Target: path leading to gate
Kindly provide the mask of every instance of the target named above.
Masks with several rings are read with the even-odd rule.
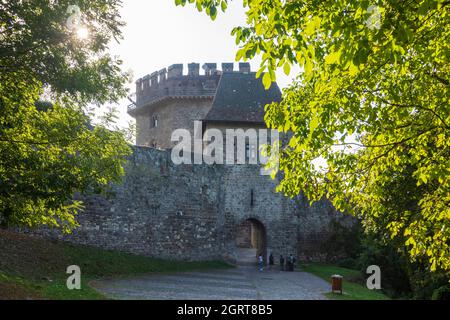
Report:
[[[232,269],[196,272],[187,272],[171,274],[155,274],[126,279],[105,280],[92,282],[91,285],[108,297],[116,299],[163,300],[171,299],[190,300],[205,299],[242,300],[265,299],[284,300],[293,299],[310,300],[327,299],[323,294],[330,290],[330,285],[325,281],[311,274],[303,272],[282,272],[278,270],[267,270],[260,272],[253,266],[241,266]]]

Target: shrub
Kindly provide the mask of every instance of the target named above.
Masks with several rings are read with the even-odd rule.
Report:
[[[381,282],[383,290],[391,297],[396,298],[408,298],[424,300],[432,299],[436,298],[443,299],[448,296],[449,284],[449,280],[445,273],[439,271],[431,272],[426,262],[422,261],[411,262],[407,254],[398,250],[398,245],[394,244],[392,240],[388,241],[381,241],[374,234],[364,236],[362,243],[362,250],[358,262],[362,273],[370,265],[378,265],[381,270]]]
[[[358,263],[357,259],[351,258],[344,258],[346,259],[342,259],[336,263],[340,267],[352,269],[358,269]]]
[[[414,270],[411,274],[410,278],[413,295],[413,298],[423,300],[433,299],[436,291],[440,289],[449,285],[448,280],[444,273],[440,272],[430,272],[426,267],[414,265]],[[440,291],[435,294],[438,295]]]
[[[361,250],[361,241],[362,229],[358,220],[349,226],[339,221],[334,220],[331,221],[329,226],[330,232],[329,238],[321,244],[320,250],[325,253],[327,262],[337,264],[344,263],[343,267],[355,268],[355,264],[353,260],[358,256]]]
[[[409,268],[408,259],[403,255],[391,244],[384,244],[373,235],[367,235],[362,241],[362,248],[360,256],[358,260],[359,269],[365,274],[367,267],[371,265],[376,265],[380,267],[381,271],[381,284],[384,291],[390,296],[394,298],[403,298],[411,296],[411,286],[408,271]]]
[[[443,286],[439,288],[434,290],[432,296],[432,300],[450,300],[450,287],[448,286]]]

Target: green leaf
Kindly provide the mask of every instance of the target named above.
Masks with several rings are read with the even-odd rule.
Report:
[[[328,64],[334,64],[338,62],[341,56],[341,52],[339,51],[335,51],[329,54],[325,57],[325,63]]]
[[[222,12],[225,12],[228,6],[226,1],[222,1],[221,4],[221,8]]]
[[[212,5],[209,8],[209,12],[210,16],[213,21],[216,19],[217,15],[217,10],[216,6]]]
[[[262,81],[265,88],[267,90],[271,87],[272,81],[272,80],[269,73],[264,73],[263,76]]]
[[[284,72],[287,76],[288,75],[290,74],[291,66],[289,63],[290,62],[286,62],[283,67]]]

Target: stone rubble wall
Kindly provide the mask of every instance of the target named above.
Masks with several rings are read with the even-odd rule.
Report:
[[[273,252],[276,262],[279,255],[297,254],[300,260],[320,260],[320,240],[327,238],[328,226],[331,221],[343,218],[327,202],[319,203],[311,208],[305,200],[292,200],[275,191],[276,181],[259,174],[260,167],[253,165],[175,165],[170,161],[170,150],[164,151],[151,148],[136,147],[126,167],[126,173],[121,184],[114,185],[109,193],[103,196],[98,195],[82,196],[86,209],[76,217],[81,225],[72,235],[63,235],[45,229],[36,232],[80,244],[90,245],[161,258],[181,260],[206,260],[221,259],[234,261],[237,247],[236,239],[239,226],[248,219],[255,219],[264,225],[267,238],[267,255]],[[251,200],[253,189],[253,203]]]

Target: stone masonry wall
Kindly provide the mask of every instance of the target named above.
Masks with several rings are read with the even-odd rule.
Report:
[[[253,165],[174,165],[170,159],[170,150],[163,151],[152,148],[136,147],[127,165],[123,183],[114,186],[107,196],[83,196],[86,208],[77,218],[81,226],[71,235],[64,236],[59,233],[41,230],[43,234],[77,243],[168,259],[199,260],[224,259],[234,262],[238,247],[236,241],[241,226],[246,220],[258,221],[264,228],[266,237],[267,255],[272,252],[276,258],[280,255],[297,254],[300,260],[321,260],[320,241],[330,231],[326,228],[333,219],[344,219],[326,202],[322,202],[310,208],[305,200],[292,200],[274,191],[277,182],[259,174],[260,167]]]
[[[339,254],[339,252],[329,252],[328,248],[335,247],[328,242],[333,241],[332,237],[334,236],[333,232],[337,232],[333,225],[340,225],[339,232],[345,232],[350,231],[355,222],[353,218],[336,211],[329,201],[323,200],[310,206],[307,199],[301,195],[296,200],[298,208],[298,221],[299,228],[298,230],[297,253],[299,260],[304,261],[324,262],[336,258],[335,254]]]
[[[264,176],[260,175],[260,167],[248,165],[231,165],[225,167],[223,183],[226,192],[224,198],[223,208],[225,229],[225,234],[224,243],[232,260],[236,251],[235,244],[236,232],[240,224],[247,219],[253,219],[259,221],[265,228],[267,240],[267,253],[273,252],[275,256],[281,254],[294,253],[296,250],[298,223],[294,203],[279,193],[275,193],[276,181],[271,180],[269,176]],[[251,201],[252,191],[253,189],[253,205]]]
[[[152,106],[144,110],[140,113],[136,115],[136,125],[137,129],[136,144],[139,146],[152,146],[152,143],[155,143],[157,148],[164,149],[168,149],[173,147],[175,143],[171,142],[171,133],[177,129],[188,129],[193,137],[194,121],[203,119],[211,108],[212,98],[193,98],[191,99],[169,99]],[[158,120],[158,127],[151,127],[152,116],[157,116]]]
[[[222,227],[219,223],[217,207],[221,193],[221,176],[219,167],[195,165],[173,165],[170,160],[169,153],[150,148],[136,148],[127,166],[123,184],[113,186],[110,197],[94,196],[84,197],[86,208],[77,218],[81,226],[72,235],[64,236],[57,234],[52,235],[76,243],[91,245],[162,258],[194,260],[215,259],[222,259],[219,237]]]

